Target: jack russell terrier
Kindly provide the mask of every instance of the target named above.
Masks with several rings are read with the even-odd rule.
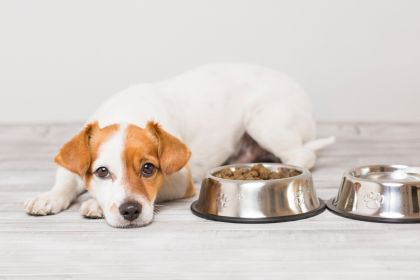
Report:
[[[194,187],[192,173],[197,180],[209,169],[227,162],[245,162],[280,160],[285,163],[310,168],[316,163],[315,151],[335,142],[333,138],[315,139],[315,123],[308,98],[298,84],[280,72],[258,66],[238,64],[213,64],[198,68],[162,82],[137,85],[121,92],[107,100],[94,114],[80,133],[75,136],[61,148],[55,160],[58,166],[55,183],[51,190],[25,202],[25,211],[32,215],[46,215],[59,213],[68,207],[86,188],[93,198],[82,203],[80,210],[82,216],[93,218],[105,218],[107,223],[114,227],[134,227],[145,226],[153,221],[155,202],[164,201],[194,196],[196,192]]]

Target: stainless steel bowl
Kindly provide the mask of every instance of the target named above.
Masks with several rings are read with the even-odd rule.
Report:
[[[337,197],[327,202],[327,207],[334,212],[345,217],[361,220],[376,222],[407,223],[420,222],[420,167],[411,167],[403,165],[374,165],[370,166],[358,167],[345,173]]]
[[[194,214],[202,218],[219,221],[241,223],[264,223],[288,221],[306,218],[314,216],[322,212],[325,208],[324,202],[317,197],[313,184],[310,172],[306,169],[288,165],[269,163],[263,165],[272,171],[278,170],[279,168],[297,171],[298,175],[286,178],[269,180],[242,180],[222,179],[212,175],[224,168],[229,168],[233,171],[238,168],[246,167],[251,168],[254,164],[238,164],[223,166],[210,170],[202,182],[199,199],[191,205],[191,209]]]

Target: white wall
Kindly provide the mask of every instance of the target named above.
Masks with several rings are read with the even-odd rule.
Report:
[[[103,99],[131,84],[165,78],[200,64],[218,61],[236,61],[256,63],[277,68],[288,73],[301,83],[312,97],[317,119],[332,121],[342,120],[349,121],[420,121],[420,1],[387,1],[383,0],[365,1],[266,1],[260,0],[216,1],[183,0],[171,1],[105,1],[101,0],[43,1],[3,1],[0,7],[0,122],[78,121],[85,119]]]

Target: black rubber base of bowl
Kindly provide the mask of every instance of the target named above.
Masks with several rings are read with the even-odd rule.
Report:
[[[351,219],[356,220],[368,222],[385,223],[394,223],[398,224],[413,223],[420,223],[420,218],[416,219],[417,218],[409,219],[390,218],[374,217],[366,216],[349,213],[341,210],[335,207],[332,203],[334,199],[331,199],[326,202],[326,207],[333,213],[340,216]]]
[[[222,222],[237,223],[255,224],[262,223],[273,223],[294,221],[309,218],[317,215],[323,212],[326,207],[324,201],[320,200],[320,206],[316,209],[306,213],[286,216],[282,216],[262,218],[247,218],[233,217],[221,216],[210,214],[199,212],[196,208],[197,200],[191,204],[191,210],[193,214],[199,217],[204,219]]]

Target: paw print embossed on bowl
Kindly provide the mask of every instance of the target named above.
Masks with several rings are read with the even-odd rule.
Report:
[[[327,202],[327,208],[339,215],[349,218],[360,220],[375,222],[402,223],[415,223],[420,222],[420,167],[413,167],[402,165],[373,165],[354,168],[345,173],[339,190],[336,197]]]

